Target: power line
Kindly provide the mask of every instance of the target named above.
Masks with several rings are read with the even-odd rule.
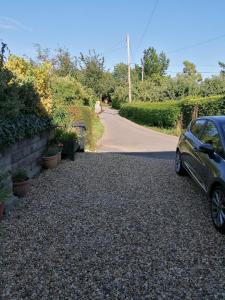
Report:
[[[198,73],[209,74],[220,74],[220,72],[218,71],[214,71],[216,72],[212,71],[213,72],[207,71],[198,71]],[[166,71],[167,73],[178,74],[182,74],[182,72],[176,71]]]
[[[190,49],[206,44],[214,41],[225,37],[225,34],[222,35],[218,36],[217,36],[213,38],[199,42],[191,45],[179,48],[169,52],[167,52],[168,54],[172,53],[176,53],[181,51]]]
[[[148,21],[142,35],[141,36],[137,49],[137,51],[138,51],[143,41],[146,34],[149,29],[153,19],[155,12],[159,2],[159,0],[156,0],[155,4],[148,19]]]
[[[121,40],[118,42],[113,46],[105,51],[104,51],[102,55],[107,55],[117,51],[123,48],[124,48],[124,43],[123,45],[124,41],[122,40]]]
[[[122,46],[116,48],[113,50],[103,53],[103,57],[105,55],[109,55],[122,49],[125,49],[124,45],[120,45]]]

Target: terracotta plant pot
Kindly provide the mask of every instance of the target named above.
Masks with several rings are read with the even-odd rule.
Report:
[[[29,178],[26,178],[28,179],[22,182],[13,182],[13,192],[16,196],[21,197],[23,197],[28,193],[30,185],[29,180]]]
[[[3,216],[4,210],[5,207],[4,202],[0,202],[0,220],[1,220]]]
[[[62,153],[60,150],[57,155],[57,159],[58,165],[61,161]]]
[[[56,167],[58,162],[58,152],[56,155],[47,157],[43,157],[43,164],[44,168],[48,169],[52,169]]]

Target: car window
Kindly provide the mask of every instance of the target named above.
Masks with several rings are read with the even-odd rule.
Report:
[[[191,126],[190,130],[199,140],[201,135],[201,134],[206,121],[207,120],[200,119],[195,121],[191,124]]]
[[[224,156],[224,152],[223,147],[220,140],[220,136],[217,128],[213,122],[209,121],[208,121],[204,129],[203,133],[201,137],[201,141],[204,143],[208,143],[213,145],[214,148],[216,153],[222,156]]]

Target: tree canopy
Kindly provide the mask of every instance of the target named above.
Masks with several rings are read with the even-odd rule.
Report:
[[[144,50],[144,54],[142,59],[142,63],[144,66],[144,73],[146,77],[163,76],[166,74],[166,70],[168,69],[169,65],[169,60],[166,56],[164,52],[162,52],[159,54],[157,54],[156,50],[152,47],[147,48],[149,49]]]

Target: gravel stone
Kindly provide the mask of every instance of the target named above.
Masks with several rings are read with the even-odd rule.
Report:
[[[170,160],[120,154],[98,153],[79,154],[74,162],[65,161],[57,169],[45,171],[38,177],[32,180],[32,188],[28,196],[20,200],[18,207],[1,222],[0,289],[0,299],[225,299],[225,270],[224,237],[215,230],[210,219],[209,202],[189,177],[179,178],[174,171],[174,162]]]

